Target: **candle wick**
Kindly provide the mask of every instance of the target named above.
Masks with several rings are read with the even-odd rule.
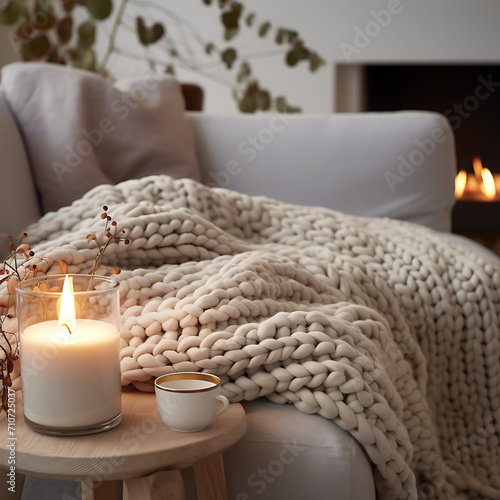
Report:
[[[68,330],[69,334],[73,334],[72,333],[69,327],[66,323],[65,323],[60,326],[65,326]]]

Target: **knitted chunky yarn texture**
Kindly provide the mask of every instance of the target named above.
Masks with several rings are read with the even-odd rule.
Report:
[[[190,180],[175,180],[166,176],[157,176],[97,187],[70,206],[48,214],[27,231],[36,253],[64,260],[70,273],[88,273],[95,257],[95,248],[86,244],[86,234],[101,231],[100,207],[106,204],[131,244],[112,243],[105,253],[106,265],[123,268],[119,277],[123,320],[121,327],[122,383],[151,391],[153,378],[173,371],[203,371],[221,376],[224,394],[234,402],[265,397],[280,404],[293,403],[301,412],[322,414],[353,435],[365,449],[374,466],[378,498],[500,499],[500,267],[435,232],[412,224],[386,219],[360,218],[325,209],[290,205],[262,197],[252,197],[222,189],[210,188]]]

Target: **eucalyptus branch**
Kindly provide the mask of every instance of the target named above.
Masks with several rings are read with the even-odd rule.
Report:
[[[191,71],[195,73],[200,74],[219,83],[232,89],[236,88],[235,84],[218,76],[205,71],[187,62],[182,61],[179,57],[178,61],[181,63],[181,67],[187,71]],[[126,50],[116,48],[115,53],[131,59],[138,60],[146,62],[145,56],[126,51]],[[167,65],[168,61],[153,58],[149,60],[151,60],[157,64],[163,65]]]
[[[207,41],[191,20],[175,13],[164,0],[73,0],[69,1],[53,0],[4,0],[5,5],[0,14],[0,23],[12,27],[11,36],[16,45],[15,49],[22,60],[41,61],[69,65],[82,69],[97,72],[111,80],[116,80],[108,70],[111,57],[118,54],[133,60],[138,60],[148,63],[156,70],[160,64],[165,71],[174,73],[177,67],[189,71],[216,82],[230,89],[240,111],[247,113],[274,109],[280,112],[297,112],[299,108],[289,105],[284,95],[273,97],[267,88],[261,87],[258,75],[253,74],[250,62],[257,58],[283,56],[283,63],[290,68],[307,65],[312,73],[325,64],[323,58],[307,46],[296,30],[276,26],[269,21],[257,20],[255,13],[247,10],[243,0],[203,0],[204,5],[211,6],[209,12],[221,25],[223,42]],[[227,45],[243,29],[253,32],[255,37],[273,46],[274,50],[240,53],[237,44]],[[118,48],[121,28],[134,34],[140,47],[145,49],[145,55],[138,55],[136,50],[127,50]],[[107,43],[101,61],[97,62],[96,41],[99,35],[107,37]],[[165,50],[168,60],[156,55],[154,48]],[[115,12],[109,28],[103,21],[109,18]],[[210,70],[222,73],[223,69],[228,77],[224,78]],[[141,12],[150,13],[149,19],[143,19]],[[133,18],[134,27],[129,25]]]
[[[106,67],[111,56],[111,55],[115,49],[115,43],[118,31],[124,15],[126,7],[129,1],[130,0],[122,0],[113,24],[110,35],[107,48],[102,60],[100,67],[100,72],[103,73],[108,72]]]

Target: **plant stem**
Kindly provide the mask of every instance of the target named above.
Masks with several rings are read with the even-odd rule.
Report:
[[[183,69],[188,71],[192,71],[196,73],[218,82],[232,89],[235,89],[235,85],[231,82],[206,71],[196,66],[185,61],[183,61],[179,58],[176,58],[180,65]],[[118,54],[131,59],[140,60],[146,62],[150,60],[158,64],[165,65],[169,62],[156,59],[151,58],[147,58],[142,55],[116,48],[115,51]]]
[[[100,67],[100,71],[102,74],[106,73],[106,66],[108,62],[111,55],[115,49],[115,44],[117,33],[123,17],[127,4],[130,0],[122,0],[118,11],[114,21],[113,26],[111,31],[107,48],[102,60]]]

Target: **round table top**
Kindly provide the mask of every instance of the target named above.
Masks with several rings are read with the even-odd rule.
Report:
[[[238,403],[230,404],[228,410],[219,416],[204,431],[193,433],[181,433],[170,430],[162,421],[157,407],[155,394],[136,391],[123,391],[122,396],[122,408],[123,420],[117,427],[101,433],[75,437],[64,437],[45,435],[34,432],[24,423],[21,391],[16,393],[15,409],[16,413],[15,430],[16,441],[8,440],[7,417],[4,411],[0,415],[0,467],[9,468],[8,459],[14,457],[7,444],[15,442],[15,466],[18,473],[51,478],[65,479],[86,478],[95,481],[138,478],[163,470],[180,470],[223,451],[239,440],[244,435],[247,426],[244,408]]]

